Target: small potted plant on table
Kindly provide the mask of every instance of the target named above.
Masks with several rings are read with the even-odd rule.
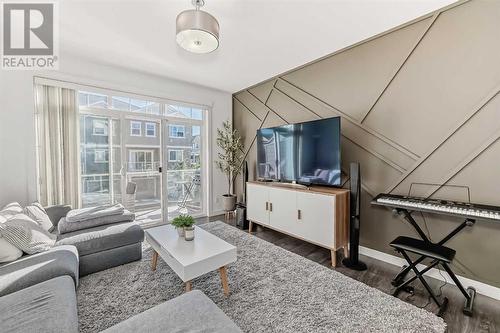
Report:
[[[187,240],[189,241],[194,239],[194,227],[195,221],[193,217],[189,215],[179,215],[172,220],[172,225],[176,228],[179,235],[179,237],[183,237]]]

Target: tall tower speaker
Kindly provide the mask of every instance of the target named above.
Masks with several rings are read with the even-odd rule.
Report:
[[[242,197],[242,202],[237,203],[236,214],[236,226],[241,229],[246,230],[244,229],[248,229],[249,223],[246,216],[246,184],[248,180],[248,166],[247,161],[244,161],[243,166],[242,175],[242,179],[243,183],[242,186],[243,190]]]
[[[359,260],[359,246],[360,226],[361,186],[360,163],[351,163],[350,166],[350,240],[349,257],[342,261],[343,265],[354,270],[361,271],[366,270],[368,266]]]

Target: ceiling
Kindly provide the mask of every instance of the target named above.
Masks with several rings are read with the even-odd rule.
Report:
[[[191,54],[179,48],[175,41],[175,18],[180,11],[192,8],[190,0],[96,0],[74,1],[60,1],[60,46],[62,54],[73,54],[101,63],[116,65],[138,71],[181,80],[230,92],[235,92],[375,35],[454,2],[450,0],[207,0],[204,9],[217,18],[221,28],[219,49],[212,53],[203,55]]]

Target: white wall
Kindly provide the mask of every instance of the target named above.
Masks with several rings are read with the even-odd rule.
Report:
[[[230,93],[204,87],[158,76],[149,75],[128,70],[124,67],[113,67],[95,63],[67,54],[61,54],[60,58],[61,62],[59,71],[46,71],[42,72],[24,71],[0,71],[0,206],[12,201],[18,201],[24,204],[36,200],[36,171],[33,76],[39,76],[106,88],[176,100],[212,106],[209,116],[209,134],[211,142],[209,152],[211,157],[216,156],[215,129],[220,126],[223,121],[232,117],[232,105]],[[226,191],[225,178],[214,166],[213,160],[210,159],[209,201],[208,214],[213,215],[222,211],[219,198]]]

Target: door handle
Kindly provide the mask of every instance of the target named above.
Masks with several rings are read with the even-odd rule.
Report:
[[[300,221],[301,219],[301,212],[300,208],[297,212],[297,217]]]
[[[269,210],[269,202],[266,201],[266,211]]]
[[[269,205],[269,209],[271,213],[273,209],[272,207],[273,207],[272,203],[271,202]]]

